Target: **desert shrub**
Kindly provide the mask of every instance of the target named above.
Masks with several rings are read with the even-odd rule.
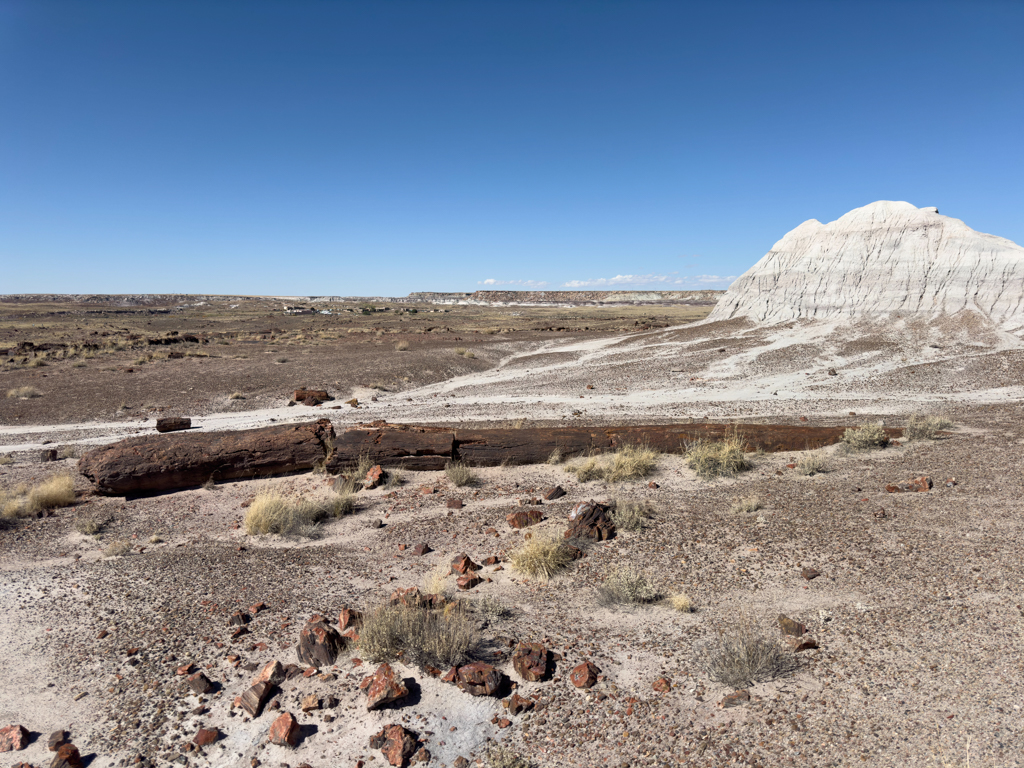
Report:
[[[75,502],[74,481],[71,475],[54,475],[30,489],[24,485],[17,486],[16,490],[0,492],[0,513],[7,518],[25,517],[34,515],[41,510],[69,506]]]
[[[806,476],[811,476],[828,471],[828,464],[827,457],[824,451],[820,450],[816,450],[808,452],[798,460],[796,469],[799,474]]]
[[[652,603],[662,597],[655,586],[642,571],[632,567],[623,567],[612,572],[598,590],[599,602],[604,605],[639,605]]]
[[[462,347],[457,347],[459,348],[455,348],[454,353],[457,355],[462,356],[466,354],[468,350],[466,348]]]
[[[513,615],[513,611],[498,599],[491,596],[485,596],[475,602],[474,606],[477,611],[488,618],[495,619],[505,619],[509,618]]]
[[[31,386],[23,386],[8,390],[7,394],[7,398],[14,399],[27,399],[41,397],[41,393],[35,388]]]
[[[735,514],[747,514],[752,513],[762,508],[763,504],[761,500],[757,495],[745,497],[735,500],[729,510]]]
[[[467,663],[478,642],[475,623],[463,608],[457,607],[450,610],[436,610],[421,606],[408,606],[397,603],[380,606],[366,613],[359,634],[358,645],[363,656],[374,662],[393,660],[401,656],[403,661],[445,669]]]
[[[98,534],[102,528],[101,522],[93,518],[87,517],[77,519],[75,525],[75,529],[80,533],[91,536]]]
[[[578,481],[585,482],[596,479],[602,479],[612,483],[643,478],[650,474],[656,466],[659,453],[653,449],[645,446],[626,445],[619,448],[613,455],[593,456],[580,462],[566,466],[566,472],[575,475]]]
[[[461,462],[449,462],[445,467],[445,473],[449,480],[457,487],[462,487],[471,485],[476,482],[476,478],[469,467]]]
[[[611,518],[617,529],[629,531],[637,531],[642,529],[651,512],[649,505],[643,502],[623,500],[616,500],[615,507],[611,514]]]
[[[128,555],[132,551],[132,546],[129,541],[119,540],[109,544],[104,550],[103,553],[104,557],[119,557]]]
[[[550,465],[556,465],[561,463],[563,457],[562,452],[560,448],[556,447],[551,453],[545,462]]]
[[[532,764],[520,755],[501,745],[495,745],[490,748],[486,754],[487,768],[532,768]]]
[[[476,358],[475,354],[471,351],[467,351],[463,356],[467,359],[474,359]]]
[[[158,534],[153,534],[148,541],[152,545],[156,545],[164,542],[164,539]]]
[[[385,383],[380,381],[377,381],[370,384],[368,388],[380,391],[387,391],[387,387]]]
[[[745,458],[742,441],[736,436],[719,441],[710,441],[700,440],[688,448],[686,455],[688,465],[701,478],[707,480],[723,477],[730,477],[752,468],[752,464]]]
[[[793,671],[796,665],[795,657],[786,651],[776,639],[760,631],[750,623],[745,623],[726,632],[722,632],[706,648],[705,667],[711,679],[734,688],[743,688],[755,683],[768,681]]]
[[[14,464],[14,459],[8,454],[0,454],[0,466],[8,466]]]
[[[422,588],[424,594],[435,594],[444,595],[449,592],[447,580],[451,573],[451,567],[449,563],[445,562],[441,562],[431,571],[426,574],[423,581]]]
[[[338,496],[315,500],[303,499],[290,499],[277,491],[263,490],[258,493],[248,509],[244,521],[245,529],[248,535],[280,534],[285,535],[301,533],[309,534],[309,527],[325,519],[343,515],[344,497]]]
[[[388,470],[385,486],[389,489],[397,488],[405,483],[405,475],[403,471],[396,469]]]
[[[903,436],[907,441],[924,440],[934,440],[939,432],[951,429],[955,425],[948,417],[932,415],[912,414],[903,432]]]
[[[565,569],[573,559],[573,555],[564,542],[551,534],[547,535],[538,532],[533,534],[520,548],[510,554],[510,563],[513,569],[524,575],[546,581]]]
[[[407,351],[410,347],[409,342],[404,340],[403,340],[396,343],[394,347],[396,351]]]
[[[842,441],[849,449],[858,450],[866,450],[874,448],[885,448],[890,442],[881,424],[866,424],[856,428],[849,428],[845,430]]]
[[[684,593],[677,593],[668,597],[665,602],[674,610],[686,613],[693,612],[694,606],[689,596]]]
[[[241,392],[236,391],[229,395],[229,400],[245,400],[245,395]]]

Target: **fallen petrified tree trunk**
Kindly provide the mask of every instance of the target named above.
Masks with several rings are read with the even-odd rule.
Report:
[[[327,471],[337,473],[356,465],[362,457],[368,458],[371,463],[394,467],[399,466],[415,471],[441,470],[453,459],[455,433],[448,428],[426,427],[410,427],[403,425],[383,425],[372,429],[354,428],[346,430],[335,439],[333,452],[327,463]]]
[[[95,483],[101,494],[122,495],[169,491],[198,486],[212,479],[216,481],[258,476],[267,476],[311,469],[326,458],[329,445],[335,438],[330,420],[321,419],[315,422],[276,426],[240,431],[212,433],[191,432],[151,435],[128,439],[89,451],[79,461],[79,471]]]

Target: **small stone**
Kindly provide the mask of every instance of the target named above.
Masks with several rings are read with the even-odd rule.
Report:
[[[749,702],[751,697],[748,691],[744,690],[738,690],[733,693],[727,695],[718,703],[718,707],[722,709],[738,706]]]
[[[208,729],[200,728],[195,735],[192,741],[197,747],[205,747],[217,741],[222,735],[218,728],[214,728]]]
[[[285,712],[278,717],[271,726],[268,737],[271,743],[281,746],[295,747],[298,743],[300,735],[300,726],[293,716],[289,713]]]
[[[507,678],[499,671],[492,666],[482,662],[475,662],[458,667],[457,685],[461,690],[475,696],[498,696]]]
[[[517,715],[530,710],[534,707],[535,703],[533,700],[522,697],[517,693],[513,693],[508,702],[508,710],[510,714]]]
[[[363,485],[364,489],[374,489],[380,486],[386,479],[386,473],[379,464],[370,468],[363,479]]]
[[[524,511],[519,511],[506,515],[506,521],[511,528],[516,529],[520,529],[535,525],[543,521],[543,513],[539,510],[528,510]]]
[[[548,651],[543,644],[520,642],[513,652],[512,657],[513,666],[516,672],[525,682],[540,682],[548,673],[549,657]]]
[[[480,570],[481,566],[471,560],[467,554],[461,553],[454,558],[451,562],[451,572],[461,575],[464,575],[470,572]]]
[[[409,691],[400,676],[398,676],[389,664],[385,663],[380,665],[374,673],[363,680],[359,687],[367,689],[367,711],[373,711],[408,697]]]
[[[666,693],[671,690],[671,682],[666,678],[662,677],[656,680],[655,680],[652,687],[656,692]]]
[[[383,527],[383,522],[379,519],[375,519],[369,522],[369,527],[372,529],[378,529]]]
[[[298,660],[301,664],[319,667],[327,667],[333,665],[346,644],[346,640],[340,636],[338,632],[323,621],[310,621],[301,632],[296,651]]]
[[[801,623],[797,622],[782,614],[778,615],[778,622],[783,634],[793,637],[799,637],[803,635],[807,632],[807,627]]]
[[[602,671],[592,662],[588,661],[580,664],[573,668],[570,674],[570,680],[573,685],[578,688],[589,688],[596,684],[599,675]]]
[[[420,491],[420,495],[430,495],[434,494],[438,492],[438,488],[431,486],[421,486]]]
[[[70,742],[59,747],[53,760],[49,768],[82,768],[83,765],[79,751],[77,747]]]
[[[267,683],[271,685],[280,685],[285,679],[285,669],[278,660],[272,660],[265,665],[253,682],[253,684],[262,683]]]
[[[338,630],[342,631],[362,625],[362,614],[359,610],[344,607],[339,611],[338,626]]]
[[[229,619],[229,626],[241,626],[249,623],[250,617],[248,614],[241,611],[237,611],[231,615]]]
[[[543,494],[543,499],[549,501],[555,500],[566,495],[565,490],[560,486],[556,486],[546,490]]]
[[[808,567],[802,569],[801,574],[804,579],[809,581],[814,579],[821,575],[820,571],[813,568]]]
[[[446,505],[447,509],[462,509],[464,505],[463,499],[457,498],[452,498],[447,500]]]
[[[307,713],[321,708],[321,699],[314,693],[303,698],[300,706],[303,712]]]
[[[204,672],[200,671],[193,674],[187,677],[187,683],[196,694],[201,695],[211,692],[213,690],[213,686],[211,682]]]
[[[836,376],[837,372],[835,368],[833,367],[829,367],[827,373],[830,376]]]
[[[648,488],[654,490],[659,489],[660,485],[654,481],[650,481],[648,484]]]
[[[421,543],[414,546],[412,550],[413,554],[418,556],[422,556],[432,551],[433,551],[431,547],[425,543]]]
[[[17,751],[25,749],[28,745],[30,734],[24,727],[18,724],[13,724],[0,729],[0,752]]]
[[[392,724],[385,727],[371,738],[369,743],[371,748],[380,750],[390,765],[395,766],[403,766],[406,760],[416,753],[418,745],[415,734],[407,730],[402,725]]]
[[[798,637],[786,637],[787,644],[794,653],[798,652],[815,649],[819,647],[817,642],[811,635],[805,635]]]
[[[59,748],[65,744],[70,743],[70,733],[65,730],[59,730],[52,733],[51,734],[48,739],[48,750],[55,753]]]
[[[266,682],[260,682],[255,684],[248,689],[239,697],[241,708],[252,718],[258,717],[271,692],[271,685]]]
[[[456,581],[456,585],[459,590],[466,591],[470,590],[483,583],[483,579],[474,573],[468,573],[468,574],[458,577]]]

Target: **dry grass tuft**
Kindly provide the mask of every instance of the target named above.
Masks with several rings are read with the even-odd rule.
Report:
[[[934,415],[924,415],[914,413],[910,418],[903,432],[903,438],[909,441],[922,440],[933,440],[937,438],[939,432],[951,430],[954,426],[954,422],[947,417]]]
[[[684,593],[677,593],[666,598],[666,603],[674,610],[685,613],[693,612],[695,608],[689,596]]]
[[[642,571],[632,567],[623,567],[614,571],[606,579],[598,591],[599,602],[604,605],[642,605],[651,603],[660,599],[661,595],[654,585]]]
[[[842,441],[849,449],[858,450],[866,450],[874,448],[885,448],[890,442],[881,424],[868,424],[855,428],[848,428],[844,433]]]
[[[467,663],[479,641],[473,620],[461,605],[441,611],[419,606],[409,607],[398,603],[383,605],[366,613],[359,635],[358,645],[363,656],[374,662],[391,660],[401,657],[404,663],[414,662],[422,665],[444,669]]]
[[[14,464],[14,459],[8,454],[0,454],[0,466],[8,466]]]
[[[617,499],[614,509],[611,514],[611,518],[617,529],[629,531],[640,531],[644,526],[646,521],[651,515],[651,508],[647,503]]]
[[[566,472],[575,475],[578,481],[583,482],[599,479],[614,483],[629,480],[641,479],[649,475],[657,465],[659,454],[656,450],[645,446],[625,445],[609,456],[593,456],[581,462],[566,466]]]
[[[43,395],[35,388],[31,386],[23,386],[8,390],[7,394],[7,398],[14,399],[28,399],[40,397]]]
[[[563,541],[550,534],[546,535],[538,532],[524,542],[523,546],[511,553],[510,560],[511,567],[518,572],[530,577],[546,581],[565,569],[573,561],[573,556]]]
[[[245,395],[241,392],[236,391],[229,395],[229,400],[245,400]]]
[[[432,594],[445,595],[449,592],[448,587],[447,580],[451,573],[451,565],[445,561],[441,561],[433,570],[426,574],[423,581],[422,588],[424,594]]]
[[[402,340],[395,344],[395,351],[407,351],[410,347],[409,342],[404,340]]]
[[[104,549],[103,554],[105,558],[127,556],[132,550],[132,546],[130,542],[124,540],[120,540],[111,543]]]
[[[776,639],[757,630],[751,623],[747,622],[726,633],[721,633],[708,647],[705,662],[706,669],[711,679],[737,689],[778,678],[795,670],[797,663],[795,657],[786,651]]]
[[[467,359],[474,359],[476,358],[475,354],[471,351],[467,351],[463,356]]]
[[[764,507],[762,501],[757,495],[745,497],[736,500],[729,509],[734,514],[750,514]]]
[[[33,511],[63,507],[72,505],[75,501],[74,480],[71,475],[54,475],[33,488],[28,495],[29,506]]]
[[[686,454],[688,465],[702,479],[709,480],[721,477],[730,477],[752,468],[752,464],[745,458],[742,441],[736,435],[721,441],[709,441],[699,440],[688,449]]]
[[[315,500],[301,499],[293,500],[274,490],[263,490],[258,493],[248,509],[244,521],[245,531],[250,535],[280,534],[289,535],[299,534],[308,535],[310,528],[325,519],[345,514],[344,508],[346,503],[344,495]]]
[[[75,521],[75,529],[80,533],[91,536],[95,536],[101,531],[103,524],[102,522],[90,517],[83,517]]]
[[[490,748],[486,754],[487,768],[532,768],[532,764],[527,759],[505,747],[500,745],[495,745]]]
[[[445,468],[446,477],[457,487],[462,487],[475,484],[477,480],[468,466],[461,462],[449,462]]]
[[[807,476],[824,473],[828,471],[828,462],[826,453],[821,450],[816,450],[805,453],[797,463],[796,469],[799,474]]]
[[[563,458],[562,452],[560,448],[556,447],[551,453],[547,459],[546,463],[550,465],[556,465],[560,464]]]
[[[459,348],[455,348],[454,353],[459,356],[462,356],[466,354],[468,350],[466,348],[462,347],[457,347]]]

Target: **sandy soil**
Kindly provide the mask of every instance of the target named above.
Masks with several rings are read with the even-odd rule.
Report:
[[[827,472],[807,477],[790,468],[799,453],[751,456],[755,468],[729,480],[700,481],[679,456],[663,456],[649,479],[615,485],[578,482],[559,465],[478,469],[474,486],[455,489],[443,473],[404,473],[402,485],[360,493],[356,514],[322,524],[315,538],[248,537],[239,526],[256,491],[266,485],[303,498],[331,493],[322,474],[238,482],[133,501],[93,496],[80,476],[78,503],[44,518],[9,522],[0,532],[1,660],[0,724],[19,722],[38,736],[25,752],[0,754],[0,766],[47,763],[46,735],[65,727],[94,766],[187,764],[241,766],[384,764],[367,739],[385,723],[401,722],[424,737],[434,765],[452,766],[458,756],[481,759],[493,741],[505,744],[537,766],[813,765],[1020,766],[1024,752],[1020,691],[1024,689],[1024,562],[1020,341],[964,322],[848,327],[809,325],[757,329],[740,322],[654,330],[634,334],[508,342],[485,367],[394,393],[357,389],[361,407],[335,411],[284,406],[193,415],[203,428],[232,428],[328,414],[338,427],[358,421],[578,423],[723,418],[854,424],[876,416],[897,425],[913,410],[946,411],[959,426],[946,437],[862,453],[828,449]],[[548,584],[526,579],[505,563],[482,571],[491,580],[460,596],[475,606],[479,636],[543,642],[562,657],[551,681],[526,684],[504,660],[500,666],[539,707],[502,730],[491,719],[507,716],[497,700],[471,697],[413,667],[398,667],[418,684],[410,703],[368,714],[357,682],[373,667],[354,650],[321,676],[286,681],[278,699],[305,727],[297,750],[265,744],[273,710],[252,721],[229,707],[266,660],[294,663],[298,631],[313,612],[333,617],[344,604],[366,610],[463,551],[477,561],[520,547],[524,534],[507,526],[504,515],[556,483],[568,496],[539,506],[547,520],[529,532],[564,530],[570,505],[582,499],[646,501],[653,511],[644,528],[589,547],[586,557]],[[751,686],[749,704],[722,710],[717,703],[733,689],[712,681],[704,665],[716,639],[750,625],[780,639],[779,612],[806,624],[820,648],[799,653],[793,673]],[[136,421],[90,422],[86,411],[76,421],[3,427],[0,434],[13,463],[0,466],[0,487],[9,488],[75,469],[75,458],[40,465],[35,448],[111,440],[150,425]],[[603,579],[624,566],[642,570],[664,594],[686,592],[697,611],[681,614],[662,604],[629,609],[604,607],[596,597]],[[191,661],[222,686],[200,702],[174,672]],[[567,671],[585,659],[598,664],[605,678],[589,691],[572,687]],[[260,601],[270,606],[249,624],[249,633],[232,642],[228,615]],[[924,474],[936,481],[929,493],[888,494],[883,486]],[[225,738],[203,751],[182,751],[200,726],[221,728]],[[338,698],[337,707],[302,713],[298,702],[312,691]],[[735,500],[757,496],[763,506],[751,513],[732,511]],[[104,557],[108,545],[123,541],[133,545],[127,556]],[[83,519],[102,524],[96,537],[79,533]],[[418,558],[410,549],[422,541],[435,551]],[[504,605],[509,614],[497,616],[484,597]],[[667,693],[652,688],[661,676],[672,682]],[[809,566],[822,574],[809,582],[800,573]],[[449,510],[446,500],[458,497],[466,506]]]

